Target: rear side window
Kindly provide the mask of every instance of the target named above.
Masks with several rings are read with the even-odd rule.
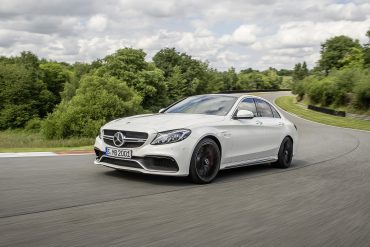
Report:
[[[274,107],[270,105],[271,108],[273,113],[274,118],[281,118],[281,116],[280,115]]]
[[[257,112],[255,103],[253,99],[254,98],[245,98],[247,99],[243,99],[240,103],[238,107],[238,110],[247,110],[253,112],[254,116],[257,116]]]
[[[270,106],[268,103],[260,99],[256,98],[255,97],[255,101],[257,109],[257,116],[260,117],[269,117],[273,118],[274,116]]]

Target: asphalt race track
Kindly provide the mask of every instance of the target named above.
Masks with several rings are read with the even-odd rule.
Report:
[[[0,246],[370,246],[370,132],[358,131],[321,125],[288,115],[297,125],[300,136],[299,150],[294,159],[292,168],[285,170],[274,169],[267,165],[263,165],[223,171],[215,182],[209,185],[194,185],[181,178],[160,177],[121,172],[93,165],[93,155],[56,157],[0,158]],[[261,95],[271,100],[287,92],[280,92]]]

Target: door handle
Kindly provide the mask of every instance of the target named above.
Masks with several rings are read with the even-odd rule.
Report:
[[[262,125],[264,123],[260,122],[262,121],[256,120],[256,124],[258,125]]]
[[[283,126],[284,125],[283,122],[279,122],[278,125],[279,126]]]

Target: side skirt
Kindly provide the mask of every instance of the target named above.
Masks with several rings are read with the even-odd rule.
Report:
[[[221,170],[230,169],[235,168],[247,166],[262,164],[274,162],[278,160],[276,157],[268,157],[268,158],[256,160],[246,161],[234,163],[230,163],[225,166],[219,170]]]

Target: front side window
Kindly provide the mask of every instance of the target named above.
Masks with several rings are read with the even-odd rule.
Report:
[[[225,116],[230,110],[235,103],[238,98],[234,96],[216,95],[198,95],[200,96],[195,96],[187,98],[168,108],[164,113],[176,113],[197,114],[201,114],[214,115]]]
[[[254,98],[245,98],[247,99],[243,99],[238,106],[238,110],[247,110],[253,112],[253,113],[256,118],[257,114],[257,111],[255,103],[253,99]]]
[[[257,98],[255,99],[257,110],[257,116],[260,117],[269,117],[273,118],[274,117],[273,113],[269,104],[263,100]]]

